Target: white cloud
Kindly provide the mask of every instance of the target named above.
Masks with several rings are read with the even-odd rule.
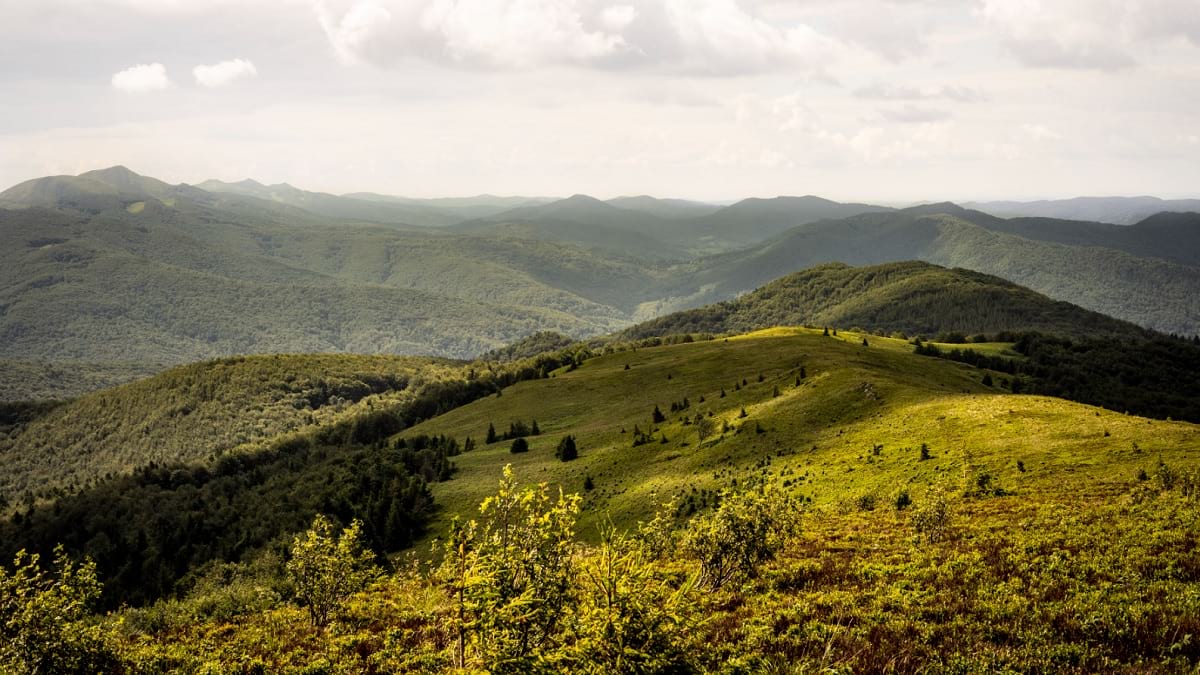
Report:
[[[333,6],[330,0],[313,0],[317,18],[339,60],[347,64],[389,65],[407,57],[449,65],[476,67],[524,69],[550,65],[572,65],[603,68],[647,67],[711,74],[730,74],[799,66],[808,74],[822,71],[839,44],[803,23],[774,24],[752,13],[735,0],[633,0],[615,5],[603,0],[358,0]]]
[[[527,68],[545,64],[589,62],[610,55],[622,46],[623,40],[618,34],[602,30],[590,30],[584,26],[580,5],[570,0],[435,0],[424,13],[423,24],[442,36],[446,52],[454,62],[500,67]]]
[[[239,79],[256,76],[257,71],[253,63],[244,59],[238,58],[209,65],[199,65],[194,68],[193,72],[196,82],[202,86],[212,88],[225,86]]]
[[[911,105],[907,105],[901,108],[884,110],[880,113],[883,118],[889,122],[905,124],[918,124],[942,121],[950,118],[950,114],[944,110],[933,108],[919,107]]]
[[[860,98],[887,100],[921,100],[944,99],[962,103],[974,103],[986,101],[987,97],[983,92],[975,88],[961,85],[925,86],[920,87],[877,82],[860,88],[854,91],[854,95]]]
[[[774,25],[745,11],[735,0],[664,0],[663,4],[669,29],[681,47],[683,65],[697,70],[726,74],[764,70],[784,66],[799,66],[810,72],[821,72],[837,46],[833,40],[818,33],[806,24],[800,24],[784,27]]]
[[[613,5],[603,9],[601,13],[601,22],[608,30],[616,32],[622,31],[630,25],[638,16],[638,12],[636,8],[630,5]]]
[[[1041,124],[1024,124],[1021,128],[1024,133],[1033,140],[1038,142],[1063,140],[1061,134]]]
[[[1180,37],[1200,46],[1200,4],[1194,0],[981,0],[980,13],[989,24],[997,29],[1011,52],[1020,61],[1029,66],[1113,70],[1134,66],[1138,61],[1136,55],[1141,47]]]
[[[135,93],[140,93],[164,90],[169,87],[171,83],[166,73],[165,67],[160,63],[139,64],[114,74],[111,79],[112,86],[121,91]]]

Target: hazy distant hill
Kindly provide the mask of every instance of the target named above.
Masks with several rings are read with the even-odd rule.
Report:
[[[566,199],[509,210],[486,218],[466,222],[450,227],[452,231],[485,235],[518,237],[575,244],[593,249],[646,259],[683,259],[689,255],[688,248],[672,241],[675,224],[651,214],[624,209],[586,195],[575,195]]]
[[[402,197],[365,192],[345,194],[341,196],[358,200],[424,207],[455,216],[457,222],[471,219],[484,218],[512,209],[546,203],[555,200],[551,198],[538,197],[480,195],[472,197],[422,198]]]
[[[252,196],[171,185],[116,167],[79,176],[49,177],[23,183],[1,194],[0,223],[0,359],[12,361],[169,364],[247,352],[341,351],[472,356],[547,329],[578,338],[603,334],[674,311],[724,301],[805,268],[835,261],[859,266],[915,259],[992,274],[1057,299],[1166,332],[1200,333],[1200,278],[1197,215],[1161,214],[1130,227],[1041,219],[1006,220],[946,203],[894,211],[809,197],[747,200],[700,217],[661,217],[583,196],[509,209],[504,214],[437,229],[369,224],[315,212],[318,203],[392,208],[391,203],[318,195],[303,206]],[[78,391],[79,384],[43,376],[64,371],[51,363],[48,369],[11,368],[10,373],[31,373],[29,391]],[[691,208],[668,200],[633,199],[640,207]],[[107,382],[112,368],[99,365],[92,375],[77,382]],[[726,250],[733,240],[766,236],[745,248]],[[508,198],[469,198],[496,208]],[[867,209],[839,220],[830,214]],[[8,387],[6,396],[20,397],[20,387]]]
[[[1046,200],[1026,202],[1013,201],[965,202],[966,207],[1002,217],[1041,217],[1129,225],[1161,212],[1200,212],[1200,199],[1166,200],[1150,196],[1134,197],[1083,197],[1060,200]]]
[[[485,219],[459,224],[454,229],[472,232],[515,235],[570,243],[647,258],[682,258],[728,251],[760,242],[792,227],[821,220],[890,209],[860,204],[843,204],[815,197],[780,197],[772,199],[748,199],[725,207],[643,197],[620,198],[604,202],[585,195],[576,195],[568,199],[507,211]]]
[[[844,204],[809,195],[801,197],[782,196],[769,199],[752,198],[743,200],[695,221],[693,233],[700,238],[720,242],[725,249],[756,243],[792,228],[817,221],[843,218],[864,213],[887,212],[889,208],[863,204]]]
[[[297,207],[328,218],[346,221],[362,221],[393,225],[430,226],[443,226],[463,220],[459,215],[420,204],[363,199],[302,190],[287,184],[265,185],[249,179],[234,183],[211,180],[200,183],[196,187],[210,192],[238,194]]]
[[[525,240],[504,240],[399,231],[390,228],[331,224],[308,211],[238,196],[219,196],[196,189],[155,185],[138,193],[136,184],[122,190],[89,178],[67,178],[20,186],[6,196],[63,195],[59,210],[36,207],[0,211],[0,359],[179,362],[235,353],[274,351],[343,351],[472,355],[548,328],[580,336],[605,332],[628,322],[627,313],[654,286],[643,264],[599,257],[579,249]],[[92,193],[101,198],[81,208]]]
[[[1000,278],[962,269],[949,269],[922,262],[903,262],[855,268],[841,263],[826,264],[782,277],[734,300],[671,314],[624,330],[618,336],[627,339],[687,333],[740,333],[781,325],[860,327],[869,330],[933,336],[944,332],[985,333],[1037,331],[1058,335],[1145,338],[1148,332],[1132,324],[1086,310],[1066,302],[1056,301]]]
[[[714,213],[722,208],[720,205],[679,199],[662,199],[649,196],[648,195],[619,197],[607,200],[607,203],[622,209],[644,213],[662,218],[690,218],[702,216]]]

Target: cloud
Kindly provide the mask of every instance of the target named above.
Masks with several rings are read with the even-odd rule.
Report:
[[[1113,70],[1131,67],[1137,64],[1136,54],[1140,47],[1180,38],[1200,46],[1200,4],[1192,0],[991,0],[980,0],[980,13],[987,23],[998,30],[1009,51],[1021,62],[1032,67],[1044,67]]]
[[[333,0],[314,0],[312,8],[335,54],[342,63],[390,66],[404,59],[418,59],[451,66],[517,69],[570,65],[596,68],[652,68],[708,74],[755,72],[775,68],[800,67],[806,74],[822,70],[839,44],[803,23],[776,26],[746,9],[736,0],[633,0],[617,3],[606,0],[356,0],[334,5]]]
[[[1062,140],[1063,137],[1055,131],[1043,125],[1037,124],[1025,124],[1021,126],[1021,130],[1031,139],[1038,142]]]
[[[912,101],[942,99],[965,103],[974,103],[987,101],[987,97],[983,92],[975,88],[959,85],[951,85],[918,87],[876,82],[853,91],[856,97],[868,99]]]
[[[172,84],[167,76],[165,67],[160,63],[139,64],[114,74],[111,79],[112,86],[121,91],[133,93],[143,93],[167,89]]]
[[[197,84],[210,88],[215,88],[225,86],[239,79],[256,76],[257,70],[251,61],[238,58],[231,60],[224,61],[211,65],[198,65],[192,70]]]
[[[905,124],[918,124],[942,121],[952,117],[947,111],[933,108],[926,108],[909,105],[898,109],[883,110],[880,114],[886,121]]]

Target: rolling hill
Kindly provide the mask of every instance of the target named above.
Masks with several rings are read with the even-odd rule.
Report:
[[[681,270],[675,275],[676,284],[663,294],[666,299],[647,311],[654,315],[729,298],[751,290],[787,273],[829,262],[869,265],[905,260],[921,260],[949,267],[960,267],[1004,278],[1056,299],[1068,299],[1081,307],[1164,332],[1192,335],[1200,332],[1200,268],[1156,257],[1145,257],[1101,244],[1075,245],[1029,238],[1006,232],[1009,222],[949,204],[934,204],[887,213],[875,213],[799,226],[760,245],[703,260],[689,272]],[[1181,236],[1176,230],[1138,227],[1143,249],[1166,250]],[[1194,238],[1194,225],[1182,222],[1180,228]]]
[[[23,498],[44,500],[53,495],[75,492],[107,475],[123,475],[150,464],[210,464],[221,455],[262,451],[274,438],[351,418],[371,407],[402,404],[414,398],[427,383],[460,375],[461,363],[418,357],[335,355],[272,355],[228,358],[176,367],[145,379],[85,395],[48,410],[27,423],[4,423],[0,444],[5,470],[0,478],[0,501],[12,504]]]
[[[921,262],[904,262],[854,268],[841,263],[830,263],[785,276],[733,300],[663,316],[620,331],[617,339],[637,339],[655,336],[692,333],[737,334],[782,325],[858,327],[877,332],[932,336],[946,332],[973,333],[1038,332],[1077,337],[1118,337],[1143,340],[1151,333],[1134,325],[1049,298],[999,278],[963,269],[948,269]]]
[[[970,670],[996,664],[1084,670],[1135,669],[1149,660],[1186,671],[1200,652],[1172,636],[1195,625],[1196,526],[1193,514],[1200,430],[1192,423],[1151,420],[1043,396],[1017,395],[989,383],[1004,374],[915,354],[907,341],[845,331],[829,337],[814,329],[776,328],[724,339],[626,348],[560,363],[493,394],[436,407],[409,426],[378,425],[383,398],[409,391],[389,383],[376,395],[367,377],[380,370],[419,378],[422,364],[391,359],[267,357],[202,364],[88,398],[92,410],[60,406],[32,414],[45,431],[74,439],[112,410],[98,434],[140,411],[196,403],[197,429],[236,428],[261,415],[263,450],[231,454],[211,465],[160,463],[126,476],[87,481],[83,490],[0,521],[0,551],[49,549],[56,542],[98,561],[106,608],[132,604],[97,622],[115,661],[159,668],[234,670],[248,661],[269,669],[376,664],[384,671],[444,670],[453,663],[454,590],[427,544],[450,533],[452,517],[488,519],[480,507],[510,465],[518,487],[539,483],[579,495],[581,512],[563,525],[570,550],[565,606],[572,636],[580,630],[575,607],[610,588],[595,580],[613,579],[631,601],[664,584],[656,598],[680,628],[668,661],[716,669],[731,663],[757,672],[800,663],[863,670],[927,671],[952,661]],[[379,552],[413,548],[416,558],[338,602],[331,625],[313,628],[288,584],[282,554],[315,512],[363,520],[364,541]],[[726,515],[739,494],[798,517],[799,532],[781,539],[751,572],[719,587],[711,584],[696,537],[727,522],[741,537],[757,537],[757,522]],[[319,372],[366,396],[343,410],[341,425],[356,432],[327,434],[328,420],[279,438],[270,429],[338,405],[332,400],[306,414]],[[486,430],[535,421],[541,433],[526,437],[529,451],[514,454],[508,441],[485,442]],[[579,458],[562,462],[554,450],[568,434],[575,440]],[[514,524],[561,521],[505,509]],[[517,560],[540,539],[504,543]],[[567,647],[555,640],[540,647],[549,660]],[[152,434],[172,433],[172,423],[151,418]],[[489,653],[472,640],[468,658],[485,659]],[[445,379],[474,377],[466,366]],[[1100,617],[1085,632],[1079,617]]]
[[[416,199],[339,197],[243,182],[237,194],[166,183],[117,167],[75,176],[46,177],[14,186],[0,198],[0,360],[47,365],[27,388],[5,385],[6,399],[57,390],[67,397],[86,383],[111,383],[123,377],[46,380],[59,362],[108,364],[95,369],[113,374],[111,363],[171,365],[233,354],[271,352],[368,352],[470,357],[547,329],[578,338],[602,335],[670,313],[736,298],[779,277],[831,261],[861,266],[914,259],[992,274],[1046,295],[1156,330],[1190,335],[1200,332],[1200,273],[1196,264],[1198,222],[1189,214],[1162,214],[1131,226],[1032,219],[1006,220],[946,203],[893,211],[808,197],[744,201],[697,216],[694,203],[633,197],[604,202],[583,195],[551,201],[479,197],[430,206]],[[502,213],[434,229],[366,221],[372,212],[343,210],[348,203],[356,208],[505,209]],[[30,365],[1,372],[31,373]]]

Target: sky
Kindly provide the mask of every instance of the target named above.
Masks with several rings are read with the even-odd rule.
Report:
[[[941,200],[1058,198],[1082,195],[1200,196],[1200,0],[0,0],[0,186],[43,175],[70,174],[117,164],[175,183],[248,178],[337,193],[367,191],[418,197],[490,194],[616,196],[638,194],[712,200],[810,194],[836,199],[899,203]]]

